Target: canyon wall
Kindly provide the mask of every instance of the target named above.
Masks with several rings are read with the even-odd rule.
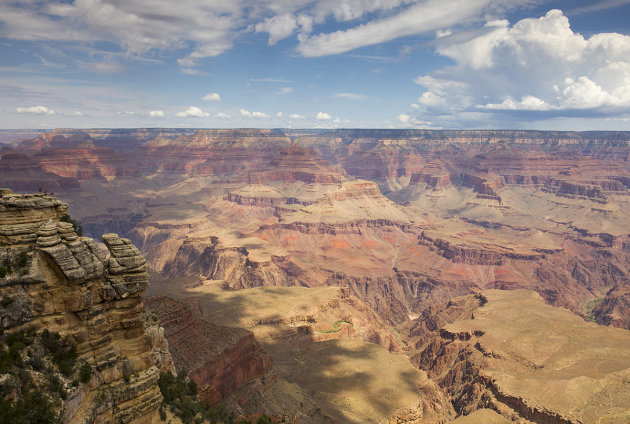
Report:
[[[68,391],[62,405],[63,421],[71,423],[99,422],[154,423],[162,399],[157,383],[159,371],[151,362],[151,342],[143,327],[141,295],[148,283],[145,260],[130,242],[113,234],[105,234],[102,239],[110,255],[105,254],[93,239],[76,235],[71,223],[62,221],[67,215],[67,205],[53,197],[42,194],[18,195],[2,188],[0,202],[0,233],[2,272],[0,287],[2,298],[12,300],[1,303],[0,311],[2,327],[5,335],[26,331],[58,333],[64,342],[75,346],[79,359],[90,365],[91,376],[78,386],[71,385],[72,374],[57,376]],[[40,371],[32,370],[34,381],[41,381]]]

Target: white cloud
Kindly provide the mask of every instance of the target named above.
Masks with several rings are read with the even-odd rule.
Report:
[[[331,120],[332,118],[328,113],[322,112],[318,112],[316,116],[316,119],[319,120]]]
[[[298,120],[302,120],[307,118],[305,116],[300,114],[294,114],[296,113],[289,115],[289,118],[291,119]]]
[[[80,111],[75,111],[71,113],[71,116],[83,116],[83,113]]]
[[[253,111],[249,111],[244,109],[240,109],[239,113],[240,111],[241,116],[251,118],[268,118],[267,114],[263,112]]]
[[[221,99],[220,95],[218,93],[214,92],[213,93],[209,93],[202,97],[201,99],[207,101],[220,101]]]
[[[222,112],[219,112],[214,115],[215,118],[224,119],[231,119],[232,117],[232,116],[226,113]]]
[[[489,0],[452,0],[445,2],[441,0],[428,0],[412,5],[392,16],[362,24],[346,30],[341,30],[331,33],[324,33],[307,37],[303,37],[298,47],[298,52],[307,57],[320,56],[343,53],[357,48],[386,42],[400,37],[434,31],[473,19],[481,15],[485,7],[493,1]],[[507,1],[497,3],[511,3]]]
[[[185,111],[184,111],[176,113],[176,116],[181,118],[194,117],[198,118],[203,117],[207,117],[211,114],[204,112],[199,108],[195,106],[191,106]]]
[[[275,116],[279,118],[283,116],[283,113],[281,112],[277,112],[276,114],[277,115]]]
[[[512,119],[531,119],[531,113],[536,112],[538,117],[597,117],[604,113],[612,117],[630,114],[630,36],[613,33],[598,33],[587,38],[571,29],[569,20],[560,10],[551,10],[542,17],[523,19],[511,25],[506,21],[492,21],[474,38],[463,41],[455,35],[440,40],[436,48],[438,53],[455,61],[455,65],[439,69],[431,74],[418,77],[413,81],[425,88],[423,95],[417,100],[421,114],[442,118],[444,126],[491,126],[496,120],[492,114],[500,112],[511,113]]]
[[[45,106],[33,106],[31,107],[18,107],[16,108],[16,112],[22,114],[47,115],[54,115],[55,111]]]
[[[479,107],[483,109],[498,110],[530,110],[543,111],[550,110],[551,106],[545,101],[533,96],[524,96],[519,103],[510,97],[506,98],[502,103],[498,104],[489,104]]]
[[[292,87],[282,87],[278,93],[278,94],[283,95],[288,94],[294,91],[294,88]]]
[[[402,128],[417,127],[429,128],[433,127],[431,122],[424,121],[412,116],[408,114],[402,113],[396,118],[400,123]]]
[[[180,0],[176,7],[169,0],[154,0],[150,1],[76,1],[72,3],[53,3],[49,4],[38,2],[0,3],[0,36],[12,39],[39,41],[69,41],[92,42],[99,40],[117,43],[130,55],[148,55],[155,51],[192,50],[179,62],[183,68],[190,68],[200,59],[219,55],[231,47],[240,27],[243,23],[243,8],[239,1],[222,1],[200,2],[193,0]]]
[[[441,97],[430,91],[426,91],[423,95],[418,98],[417,101],[422,104],[429,106],[434,106],[439,104],[444,103],[445,100]]]
[[[414,103],[413,102],[410,106],[410,108],[414,109],[415,110],[419,109],[421,107],[418,104]]]
[[[297,22],[295,17],[289,14],[287,14],[274,16],[266,19],[262,22],[255,25],[255,32],[265,32],[269,33],[268,45],[274,45],[279,41],[291,35],[297,26]]]
[[[165,113],[161,110],[154,110],[149,112],[149,116],[151,117],[158,118],[163,118],[165,117]]]
[[[368,96],[360,94],[354,93],[337,93],[333,95],[333,97],[338,98],[344,98],[354,100],[364,100],[368,98]]]

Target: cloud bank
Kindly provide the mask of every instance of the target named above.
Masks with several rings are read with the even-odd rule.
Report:
[[[453,115],[452,120],[479,117],[479,113],[486,114],[489,120],[496,113],[510,114],[513,119],[528,119],[546,117],[600,116],[604,113],[613,116],[630,113],[630,37],[615,33],[598,33],[587,38],[571,29],[569,19],[559,10],[552,10],[539,18],[529,18],[518,21],[512,26],[505,20],[488,22],[483,34],[463,42],[449,42],[448,36],[441,40],[436,49],[437,53],[453,60],[455,64],[418,77],[413,81],[425,90],[415,102],[423,116],[440,116]]]

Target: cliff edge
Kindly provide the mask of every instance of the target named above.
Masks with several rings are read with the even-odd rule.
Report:
[[[54,411],[66,423],[90,423],[119,422],[139,424],[156,422],[162,398],[157,383],[159,371],[151,362],[151,340],[143,328],[141,295],[147,287],[148,281],[145,260],[131,242],[114,234],[104,234],[102,240],[110,254],[105,254],[93,239],[77,235],[74,224],[67,214],[67,205],[46,194],[18,195],[7,189],[0,189],[0,322],[4,344],[0,355],[7,359],[0,368],[0,388],[4,402],[11,401],[13,406],[24,405],[30,394],[39,391],[54,407]]]

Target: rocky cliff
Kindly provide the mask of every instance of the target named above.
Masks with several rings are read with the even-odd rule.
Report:
[[[4,188],[0,193],[0,242],[4,248],[1,253],[0,290],[3,301],[0,307],[1,323],[5,336],[27,332],[31,334],[58,334],[57,338],[85,364],[81,370],[66,367],[61,374],[38,366],[36,356],[23,358],[25,364],[35,364],[29,371],[33,384],[45,391],[54,392],[47,381],[55,381],[62,400],[63,421],[69,423],[102,422],[155,423],[162,398],[157,385],[158,370],[151,362],[151,342],[143,327],[141,295],[148,283],[145,260],[130,242],[113,234],[105,234],[102,239],[109,253],[105,254],[94,240],[77,235],[67,217],[67,205],[48,195],[17,195]]]
[[[191,379],[195,381],[200,389],[199,397],[203,402],[214,404],[230,395],[255,379],[261,380],[266,384],[274,384],[276,376],[270,357],[262,351],[251,332],[243,329],[215,325],[194,314],[187,306],[163,295],[150,297],[146,302],[149,310],[156,314],[170,347],[176,368],[181,372],[187,372]]]
[[[452,403],[458,414],[467,415],[479,409],[488,408],[493,409],[511,421],[549,423],[628,422],[630,399],[627,388],[630,371],[630,332],[623,330],[586,323],[567,310],[545,305],[537,294],[523,290],[507,291],[489,290],[477,295],[453,300],[443,307],[437,307],[417,321],[410,333],[411,338],[418,337],[412,360],[450,394]]]

